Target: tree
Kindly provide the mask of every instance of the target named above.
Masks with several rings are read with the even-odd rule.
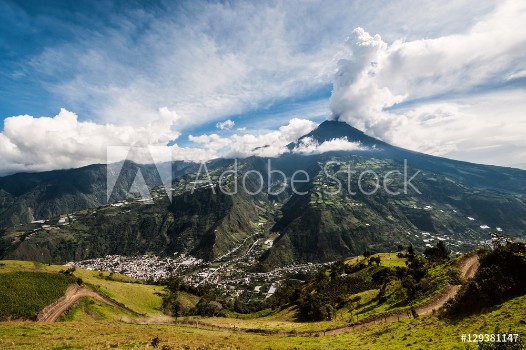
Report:
[[[500,246],[493,250],[481,254],[480,259],[480,266],[473,279],[463,286],[451,304],[449,310],[450,315],[472,314],[481,310],[501,303],[512,298],[526,294],[526,245],[521,243],[511,243],[504,246]]]
[[[427,273],[428,268],[427,270],[426,262],[424,258],[418,256],[414,256],[411,260],[408,265],[408,274],[410,274],[414,278],[416,282],[419,282]]]
[[[176,301],[172,303],[172,314],[176,319],[177,320],[180,315],[181,309],[182,311],[182,306],[180,302],[178,301]]]
[[[334,279],[341,275],[345,270],[345,264],[344,259],[340,259],[331,265],[331,271],[330,275],[331,279]]]
[[[378,296],[380,297],[384,295],[387,285],[391,279],[392,275],[393,275],[392,271],[388,268],[383,267],[380,271],[379,271],[375,273],[372,275],[372,279],[374,283],[381,286]]]
[[[328,320],[328,321],[333,319],[335,312],[334,307],[330,304],[326,304],[322,306],[320,310],[320,315],[319,315],[321,320]]]
[[[316,276],[315,279],[316,285],[321,289],[325,287],[329,284],[330,280],[329,276],[325,273],[325,270],[321,270]]]
[[[181,288],[182,281],[181,280],[179,277],[173,274],[165,281],[165,282],[168,289],[171,293],[176,294],[178,293]]]
[[[415,255],[414,248],[412,244],[410,244],[407,249],[407,252],[410,258],[411,258]]]
[[[410,301],[411,302],[415,299],[416,293],[418,287],[417,283],[413,277],[409,275],[408,275],[404,277],[402,281],[402,285],[406,290],[409,302]]]
[[[407,274],[407,270],[409,270],[405,267],[400,266],[396,266],[395,269],[395,273],[396,277],[400,280]]]
[[[208,297],[202,297],[199,301],[196,306],[195,311],[197,315],[211,317],[216,316],[220,316],[224,314],[224,311],[221,304],[219,302],[212,300]]]
[[[378,256],[374,257],[371,257],[369,260],[368,264],[371,265],[374,263],[376,263],[378,267],[379,266],[381,262],[381,258]]]
[[[166,279],[163,283],[166,285],[164,293],[160,294],[163,300],[163,308],[164,312],[171,314],[177,318],[180,314],[182,307],[178,300],[179,292],[182,286],[182,282],[180,278],[175,275],[172,275]]]
[[[446,246],[443,241],[439,241],[435,247],[431,247],[426,249],[424,252],[424,256],[431,262],[440,262],[449,259],[450,251]]]
[[[315,321],[330,320],[334,318],[335,312],[335,307],[334,302],[328,298],[320,296],[320,293],[313,292],[304,290],[298,302],[298,309],[300,318],[306,321]]]

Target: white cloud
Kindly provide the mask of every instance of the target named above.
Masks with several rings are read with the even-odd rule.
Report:
[[[321,145],[317,140],[307,137],[302,139],[296,147],[292,151],[293,153],[306,154],[319,154],[332,151],[347,151],[366,150],[366,148],[361,146],[361,144],[356,142],[350,142],[346,137],[342,138],[337,138],[322,142]]]
[[[287,125],[281,127],[277,130],[258,134],[252,134],[248,133],[242,134],[234,134],[227,138],[214,134],[195,136],[190,135],[189,140],[198,144],[208,150],[209,153],[218,156],[232,158],[242,158],[250,156],[271,157],[275,157],[289,151],[286,147],[289,143],[294,142],[300,137],[308,133],[317,127],[316,123],[306,119],[292,118]]]
[[[4,122],[4,128],[0,136],[0,157],[3,173],[19,171],[37,171],[75,167],[96,163],[106,162],[107,146],[129,146],[134,145],[139,147],[154,146],[165,146],[168,142],[177,138],[179,133],[171,130],[172,119],[177,118],[173,113],[166,117],[167,111],[161,111],[159,118],[143,127],[119,126],[111,124],[98,124],[86,121],[82,122],[78,121],[77,115],[62,108],[59,114],[53,117],[43,117],[37,118],[27,115],[6,118]]]
[[[110,15],[112,25],[107,27],[69,28],[81,40],[51,45],[24,65],[24,74],[38,77],[52,94],[65,101],[82,114],[88,114],[99,120],[115,124],[142,125],[143,121],[156,119],[159,108],[166,106],[179,114],[178,130],[205,122],[215,121],[250,110],[267,107],[276,101],[296,96],[303,96],[328,84],[340,54],[339,47],[344,36],[361,23],[395,38],[428,36],[433,33],[453,33],[468,27],[473,19],[491,10],[494,5],[492,1],[479,1],[475,4],[465,0],[438,6],[432,0],[415,3],[405,0],[389,2],[375,1],[349,3],[345,0],[327,1],[315,0],[299,5],[287,2],[245,2],[221,3],[193,2],[191,6],[182,6],[163,3],[166,8],[157,12],[152,8],[139,11],[124,11]]]
[[[235,122],[229,119],[229,120],[224,121],[222,122],[218,122],[216,125],[217,128],[221,130],[229,130],[233,128],[235,124]]]
[[[193,126],[221,121],[234,115],[241,120],[247,111],[270,108],[275,102],[299,97],[295,114],[305,118],[318,118],[326,112],[326,101],[319,100],[305,111],[308,102],[301,99],[327,85],[338,67],[331,104],[332,112],[351,124],[387,141],[412,149],[469,160],[511,165],[524,158],[524,142],[516,137],[524,134],[524,91],[480,94],[477,89],[522,78],[526,69],[526,33],[520,30],[526,21],[524,3],[511,0],[498,6],[492,1],[461,0],[445,5],[432,1],[412,2],[408,0],[355,2],[337,1],[309,1],[300,6],[286,2],[197,3],[166,15],[144,10],[111,17],[112,26],[87,29],[69,28],[80,40],[50,45],[27,62],[20,62],[20,74],[40,83],[54,95],[94,121],[73,120],[70,116],[43,118],[23,116],[9,118],[0,137],[0,159],[6,171],[43,170],[77,166],[104,161],[106,145],[138,143],[164,146],[182,131]],[[200,148],[171,146],[175,159],[206,159],[219,156],[278,155],[285,151],[285,145],[311,130],[316,124],[295,118],[290,124],[275,131],[268,131],[290,120],[291,113],[278,110],[272,116],[258,118],[248,129],[238,128],[239,133],[228,139],[213,134],[190,137]],[[363,29],[356,30],[341,51],[342,38],[359,25],[384,37],[370,35]],[[403,108],[393,109],[401,102],[412,102]]]
[[[179,147],[178,145],[174,145],[171,147],[172,155],[171,160],[195,161],[204,161],[212,159],[217,158],[217,154],[206,149],[201,148],[183,147]]]
[[[509,164],[510,158],[519,156],[516,137],[526,132],[526,117],[523,112],[525,91],[521,89],[498,91],[507,80],[521,78],[526,68],[526,32],[515,30],[526,21],[526,4],[514,1],[507,1],[499,6],[494,12],[479,19],[462,33],[447,35],[435,38],[406,41],[401,40],[388,44],[378,35],[372,36],[361,28],[355,29],[347,42],[347,57],[338,62],[338,70],[333,79],[333,93],[331,99],[331,109],[334,116],[372,135],[389,142],[423,152],[488,163]],[[509,157],[502,154],[500,160],[495,157],[484,158],[470,150],[483,145],[494,145],[495,141],[490,141],[497,133],[511,137],[514,141],[500,140],[503,149],[515,149],[514,155]],[[505,123],[514,127],[502,127]]]
[[[244,157],[255,155],[266,157],[275,157],[287,151],[285,146],[314,129],[318,124],[308,120],[295,118],[275,131],[258,134],[235,134],[230,137],[222,137],[217,134],[208,134],[196,136],[189,135],[189,141],[196,143],[199,147],[181,147],[176,144],[168,146],[168,142],[177,138],[179,133],[171,130],[171,121],[178,116],[166,108],[159,111],[159,119],[143,127],[120,126],[79,121],[76,114],[63,109],[55,117],[43,117],[37,118],[26,115],[7,118],[4,124],[4,129],[0,136],[0,161],[3,165],[2,174],[24,171],[41,171],[84,166],[90,164],[107,162],[108,148],[114,146],[137,147],[135,157],[146,157],[132,160],[140,162],[149,162],[152,158],[146,158],[150,153],[156,161],[182,160],[189,161],[200,161],[223,157]],[[147,147],[149,153],[140,150]],[[111,159],[112,162],[119,159]]]
[[[231,139],[222,137],[217,134],[209,134],[207,135],[203,135],[197,136],[189,135],[188,139],[193,142],[197,143],[216,154],[223,149],[233,143]]]

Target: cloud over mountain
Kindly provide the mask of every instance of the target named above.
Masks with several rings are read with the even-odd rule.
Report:
[[[337,138],[326,141],[320,143],[312,138],[307,137],[300,140],[298,144],[292,151],[293,153],[306,154],[319,154],[332,151],[349,151],[364,150],[367,149],[357,142],[351,142],[346,139],[348,138]]]
[[[246,157],[254,155],[264,157],[276,157],[288,151],[287,145],[316,128],[317,124],[309,120],[296,118],[292,118],[287,125],[282,126],[277,130],[258,134],[246,133],[240,134],[236,133],[228,137],[222,137],[216,134],[210,134],[198,136],[189,136],[190,141],[200,144],[200,146],[206,148],[211,156],[220,156],[232,158],[241,157]]]
[[[510,80],[515,79],[515,84],[524,85],[521,74],[526,68],[526,33],[515,30],[526,22],[526,4],[507,0],[492,13],[480,19],[464,32],[432,38],[405,41],[397,40],[388,45],[378,34],[372,35],[362,28],[356,28],[345,42],[346,56],[338,62],[338,69],[333,78],[333,92],[330,105],[334,118],[348,123],[374,136],[403,147],[434,154],[446,155],[474,146],[482,138],[486,139],[493,135],[502,122],[513,125],[526,133],[522,110],[524,103],[517,102],[526,98],[524,88],[505,92]],[[505,103],[506,95],[515,96],[515,102],[507,106],[506,113],[496,118],[497,106]],[[498,163],[498,159],[489,158],[484,161]],[[484,101],[487,109],[479,107]]]
[[[15,3],[0,3],[0,19],[8,30],[2,43],[5,52],[0,67],[0,117],[6,117],[0,136],[1,173],[74,167],[104,160],[106,146],[137,144],[163,148],[176,159],[198,160],[224,156],[275,156],[285,152],[284,146],[312,129],[319,122],[328,114],[327,103],[331,88],[330,111],[335,117],[388,142],[414,150],[476,162],[524,167],[526,91],[526,34],[520,29],[526,21],[525,2],[459,1],[445,5],[426,0],[413,4],[404,0],[388,2],[352,2],[336,0],[330,3],[314,0],[299,6],[287,2],[223,3],[195,2],[187,6],[164,4],[170,9],[135,5],[111,13],[104,4],[91,5],[103,18],[94,22],[86,12],[74,13],[70,21],[65,21],[60,5],[32,14]],[[80,116],[64,111],[53,117],[54,112],[28,112],[33,104],[54,111],[63,105]],[[21,37],[30,38],[32,47],[19,46]],[[335,145],[315,146],[316,150]]]

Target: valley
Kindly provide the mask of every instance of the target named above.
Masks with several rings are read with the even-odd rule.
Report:
[[[290,152],[275,158],[218,159],[205,163],[172,163],[172,184],[162,183],[154,167],[124,161],[124,174],[116,178],[114,191],[105,204],[100,167],[88,168],[99,175],[87,180],[81,196],[77,191],[59,190],[79,173],[85,175],[86,168],[70,173],[19,175],[14,188],[10,178],[0,178],[0,187],[11,192],[0,208],[0,275],[10,307],[1,309],[0,344],[15,349],[34,346],[20,341],[19,329],[27,329],[30,338],[48,323],[27,324],[27,320],[53,321],[58,335],[72,325],[82,325],[79,337],[55,338],[56,333],[45,334],[50,348],[59,343],[81,348],[87,347],[86,335],[104,325],[113,331],[94,343],[93,348],[114,347],[146,348],[165,343],[166,349],[265,348],[362,348],[376,349],[393,340],[397,347],[440,348],[442,344],[466,350],[458,339],[431,341],[431,327],[451,336],[462,327],[488,332],[487,324],[499,325],[523,336],[526,316],[517,311],[511,318],[507,310],[523,304],[525,291],[521,280],[526,222],[526,171],[457,162],[400,149],[368,136],[341,122],[326,122],[306,136],[322,142],[336,135],[360,142],[363,147],[355,151],[297,154],[298,143],[289,145]],[[145,173],[148,197],[134,187],[135,176]],[[27,212],[12,212],[18,202],[27,204]],[[410,344],[403,327],[414,329]],[[485,324],[473,318],[475,314],[489,319]],[[29,294],[35,303],[24,301]],[[28,197],[37,203],[29,206]]]

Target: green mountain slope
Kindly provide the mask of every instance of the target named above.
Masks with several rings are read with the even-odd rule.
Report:
[[[97,164],[75,169],[61,170],[37,173],[20,173],[0,178],[0,228],[29,223],[34,220],[40,220],[49,219],[57,216],[103,205],[109,202],[114,202],[134,196],[128,192],[139,170],[148,186],[153,187],[163,184],[154,165],[140,165],[129,161],[125,161],[117,178],[109,199],[107,197],[107,165]],[[195,168],[195,164],[183,162],[173,162],[172,167],[173,176],[179,176]]]
[[[278,237],[259,258],[262,268],[266,269],[297,262],[324,262],[359,254],[365,250],[386,251],[411,243],[419,251],[442,240],[456,253],[490,243],[494,232],[524,237],[526,230],[526,171],[454,161],[397,148],[368,136],[343,122],[327,121],[299,141],[308,137],[320,143],[342,137],[362,145],[362,150],[305,155],[296,153],[298,143],[289,144],[290,152],[272,160],[271,169],[285,173],[287,185],[280,194],[272,194],[282,187],[279,173],[268,178],[268,159],[254,157],[238,160],[238,177],[223,177],[223,184],[230,192],[237,186],[239,191],[234,195],[225,194],[217,188],[221,172],[234,169],[235,160],[220,159],[207,163],[210,179],[205,178],[198,164],[176,162],[172,163],[173,185],[173,199],[170,203],[159,186],[161,182],[154,166],[126,162],[116,184],[112,200],[119,201],[128,198],[129,204],[118,206],[103,206],[106,199],[106,166],[96,165],[80,169],[34,174],[18,174],[0,179],[0,228],[0,256],[58,262],[116,254],[128,255],[150,253],[165,255],[185,252],[206,260],[213,260],[233,250],[243,242],[254,243],[257,235]],[[128,192],[139,168],[148,185],[154,188],[155,205],[143,205],[130,199],[134,195]],[[259,195],[250,195],[243,187],[254,193],[260,186],[260,179],[252,174],[245,178],[244,173],[252,170],[261,172],[263,183]],[[308,181],[295,184],[294,192],[291,180],[297,170],[304,170],[301,179],[308,175]],[[52,219],[44,224],[26,224],[33,219]],[[411,181],[411,185],[404,185],[404,173]],[[64,213],[74,214],[66,218]]]
[[[136,202],[128,202],[81,211],[69,216],[66,223],[59,224],[56,218],[47,225],[37,224],[28,224],[11,228],[4,231],[0,240],[0,255],[9,259],[36,260],[48,263],[59,263],[103,256],[110,254],[133,255],[153,253],[169,256],[176,252],[189,254],[208,260],[226,253],[232,249],[255,230],[254,222],[258,218],[255,206],[247,196],[228,196],[219,192],[215,195],[208,189],[198,189],[193,194],[188,192],[175,196],[171,204],[165,196],[152,205]]]

